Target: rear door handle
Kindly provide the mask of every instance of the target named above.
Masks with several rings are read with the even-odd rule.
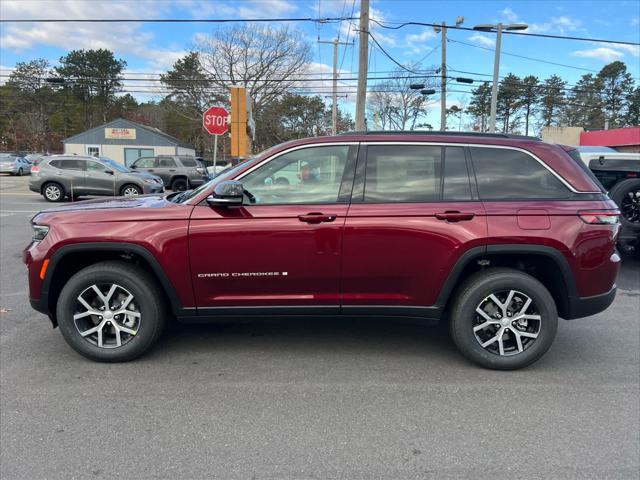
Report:
[[[169,172],[174,172],[177,170],[175,169],[169,169]]]
[[[299,215],[298,217],[301,222],[307,222],[305,223],[315,224],[327,222],[333,222],[337,218],[337,214],[326,214],[313,212],[305,215]]]
[[[472,220],[476,214],[472,213],[465,213],[457,211],[447,211],[443,213],[436,213],[435,216],[437,219],[446,221],[451,222],[465,221]]]

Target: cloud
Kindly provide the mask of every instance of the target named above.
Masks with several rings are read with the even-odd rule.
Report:
[[[640,57],[640,45],[614,44],[616,43],[612,44],[614,48],[618,50],[622,50],[625,52],[630,54],[635,57]]]
[[[500,13],[501,13],[502,20],[503,19],[510,23],[514,23],[519,21],[519,16],[510,8],[508,7],[503,9]]]
[[[406,35],[405,39],[408,44],[420,43],[425,42],[432,38],[436,37],[436,32],[432,29],[425,28],[421,33],[417,34],[410,34]]]
[[[548,21],[543,23],[535,23],[529,24],[529,27],[526,31],[526,33],[551,33],[563,35],[580,29],[582,25],[581,21],[565,15],[553,17]]]
[[[214,17],[219,18],[268,18],[285,16],[297,10],[299,6],[292,2],[285,0],[247,0],[242,3],[230,0],[226,1],[196,0],[179,0],[176,5],[180,8],[186,10],[194,18],[201,19]]]
[[[42,46],[59,48],[64,50],[83,49],[107,49],[112,51],[118,56],[126,55],[140,58],[157,67],[168,66],[180,55],[184,54],[181,48],[170,49],[154,47],[153,42],[155,38],[154,33],[143,30],[144,25],[140,23],[22,23],[10,24],[3,28],[0,43],[3,49],[8,49],[19,53]],[[166,4],[142,0],[135,2],[88,2],[76,0],[36,0],[27,2],[5,0],[0,3],[0,15],[4,19],[56,18],[75,19],[93,18],[108,19],[129,19],[158,17],[168,12]]]
[[[609,62],[617,60],[623,57],[625,55],[621,52],[607,47],[600,47],[586,50],[580,50],[573,52],[574,55],[579,57],[586,58],[590,58],[600,60],[605,62]]]
[[[492,36],[488,36],[484,34],[479,33],[475,33],[469,37],[469,40],[482,46],[489,47],[494,47],[496,42],[495,38]]]

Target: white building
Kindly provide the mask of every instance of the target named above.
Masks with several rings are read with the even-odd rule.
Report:
[[[193,146],[185,143],[157,129],[124,119],[120,118],[63,140],[65,154],[91,155],[108,157],[116,161],[128,166],[140,157],[162,155],[180,155],[195,156],[195,150]]]

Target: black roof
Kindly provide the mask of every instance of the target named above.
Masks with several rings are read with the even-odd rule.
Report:
[[[536,141],[541,141],[541,138],[532,136],[510,134],[498,133],[490,133],[450,131],[422,131],[416,130],[404,131],[400,130],[396,131],[355,131],[343,132],[337,135],[408,135],[431,136],[452,136],[456,137],[461,136],[493,138],[516,139],[520,139]]]

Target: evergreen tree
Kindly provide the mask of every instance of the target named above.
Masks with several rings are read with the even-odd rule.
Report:
[[[563,115],[563,123],[569,126],[574,126],[583,127],[590,130],[604,128],[604,118],[602,101],[601,97],[602,85],[601,80],[592,74],[584,74],[572,89],[568,96],[566,105]]]
[[[603,67],[596,77],[602,82],[602,100],[607,121],[610,129],[625,125],[625,111],[627,110],[629,98],[633,91],[633,79],[626,66],[622,61],[615,61]]]
[[[471,91],[471,99],[467,108],[466,112],[473,117],[476,122],[477,128],[480,132],[486,132],[488,129],[488,119],[490,114],[491,102],[491,87],[488,82],[484,82]]]
[[[524,77],[521,83],[520,90],[520,104],[523,109],[525,124],[525,135],[529,135],[530,120],[533,115],[535,115],[540,96],[540,90],[538,77],[529,75],[531,76]]]
[[[502,120],[503,124],[503,132],[508,133],[513,132],[517,126],[517,115],[521,105],[520,91],[521,81],[517,75],[509,74],[501,81],[498,89],[497,114]]]
[[[564,90],[567,82],[563,80],[557,75],[553,75],[544,81],[541,87],[542,95],[540,101],[540,106],[543,126],[559,125],[561,120],[561,116],[563,112],[563,107],[565,103],[565,94]]]

